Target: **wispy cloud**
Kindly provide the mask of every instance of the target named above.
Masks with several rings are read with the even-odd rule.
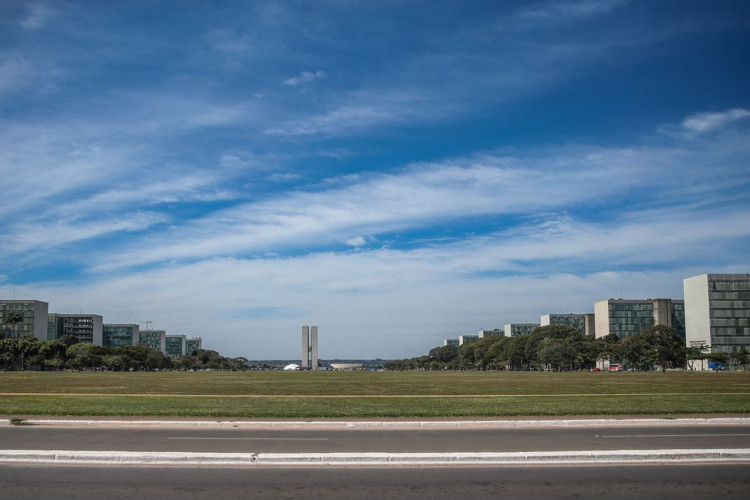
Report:
[[[682,122],[682,126],[686,131],[696,133],[705,133],[713,131],[733,123],[750,117],[750,111],[743,108],[737,108],[722,112],[709,112],[697,113],[689,116]]]
[[[324,78],[328,75],[323,71],[319,70],[314,72],[303,71],[297,76],[285,80],[284,84],[291,86],[297,86],[315,81]]]
[[[127,251],[101,265],[107,268],[114,266],[133,266],[162,261],[235,255],[295,248],[320,248],[359,236],[382,236],[421,228],[445,225],[461,227],[461,221],[475,217],[515,217],[555,211],[574,211],[596,207],[604,213],[613,199],[619,205],[631,198],[637,200],[630,210],[643,210],[654,204],[671,206],[678,211],[704,200],[714,200],[712,192],[728,188],[723,178],[716,178],[705,171],[705,164],[724,160],[724,154],[733,155],[734,163],[723,166],[726,172],[733,170],[740,176],[732,179],[733,186],[741,182],[745,159],[750,153],[743,136],[712,150],[700,145],[688,150],[683,144],[673,148],[634,147],[630,148],[611,148],[572,146],[539,151],[535,156],[517,157],[492,154],[408,166],[399,173],[358,175],[323,184],[318,190],[294,192],[257,202],[243,203],[182,225],[179,240],[169,233],[152,236],[147,244],[138,243],[138,251]],[[638,198],[637,193],[655,184],[659,186],[660,201]],[[464,237],[460,230],[455,236]]]

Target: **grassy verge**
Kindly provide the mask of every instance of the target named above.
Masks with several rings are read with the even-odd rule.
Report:
[[[554,398],[544,397],[521,397],[493,398],[489,397],[425,398],[413,397],[391,398],[357,398],[337,399],[324,397],[296,399],[271,397],[255,398],[156,398],[152,397],[92,396],[85,397],[61,396],[44,397],[34,396],[3,397],[0,412],[11,415],[102,416],[162,416],[243,418],[317,418],[418,417],[485,417],[518,416],[693,414],[708,413],[750,413],[750,397],[738,398],[732,395],[719,395],[698,398],[684,395],[656,396],[643,396],[589,397],[575,396]]]
[[[423,372],[347,373],[289,373],[267,372],[237,373],[6,373],[0,375],[0,415],[92,416],[163,416],[245,418],[490,417],[517,416],[698,414],[703,413],[750,413],[750,376],[742,374],[672,373],[618,373],[427,373]]]

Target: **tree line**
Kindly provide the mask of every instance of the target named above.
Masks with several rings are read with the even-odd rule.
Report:
[[[750,362],[750,355],[744,347],[737,353],[706,353],[697,348],[689,348],[684,345],[684,341],[674,329],[663,326],[656,326],[624,339],[612,334],[596,339],[592,336],[586,336],[574,327],[563,325],[550,325],[536,328],[532,333],[513,337],[493,336],[466,343],[458,347],[447,345],[431,349],[427,355],[388,362],[384,367],[389,370],[495,370],[526,371],[533,370],[562,371],[594,370],[601,360],[623,364],[630,369],[647,371],[677,368],[689,368],[693,361],[707,359],[715,363],[745,368]]]
[[[188,355],[171,358],[164,355],[160,350],[141,345],[130,346],[106,347],[80,342],[78,338],[72,335],[66,335],[55,341],[46,341],[31,337],[10,338],[0,339],[0,364],[3,370],[61,370],[66,369],[83,370],[132,371],[175,370],[249,370],[246,357],[233,358],[226,357],[213,350],[197,350]]]

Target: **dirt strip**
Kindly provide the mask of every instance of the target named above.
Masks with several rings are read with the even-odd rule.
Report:
[[[144,393],[14,393],[2,392],[0,396],[15,397],[132,397],[159,398],[268,398],[291,399],[320,398],[343,399],[392,398],[529,398],[607,397],[668,396],[750,396],[750,392],[708,392],[700,393],[696,392],[684,393],[613,393],[591,394],[582,393],[560,394],[412,394],[374,395],[370,394],[356,395],[328,395],[322,394],[312,395],[306,394],[302,395],[252,394],[166,394]]]

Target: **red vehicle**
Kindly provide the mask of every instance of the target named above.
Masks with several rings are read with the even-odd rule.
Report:
[[[609,371],[612,372],[618,372],[622,371],[622,365],[616,364],[611,364],[609,367]]]

